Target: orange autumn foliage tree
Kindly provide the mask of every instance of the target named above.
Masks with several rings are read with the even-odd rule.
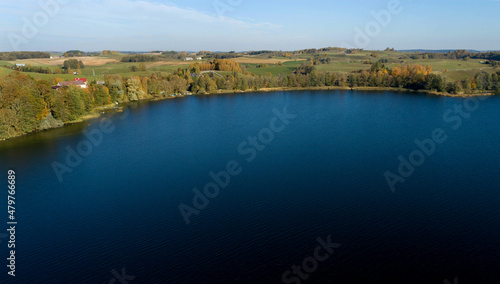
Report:
[[[420,75],[426,76],[432,73],[432,67],[427,65],[428,66],[416,65],[411,65],[407,64],[409,65],[402,65],[398,67],[394,67],[391,71],[391,75],[395,77],[407,78],[411,78]]]
[[[234,61],[226,59],[214,59],[213,61],[209,62],[201,63],[197,63],[191,64],[190,68],[191,70],[208,71],[229,71],[241,73],[243,72],[241,67],[240,64]]]

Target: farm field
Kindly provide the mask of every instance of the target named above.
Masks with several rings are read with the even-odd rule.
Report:
[[[263,67],[257,68],[257,64],[250,65],[248,69],[246,70],[252,73],[258,75],[262,75],[267,74],[269,73],[273,75],[284,74],[289,74],[293,72],[301,65],[301,61],[288,61],[283,63],[283,66],[278,66],[275,64],[267,67]]]
[[[246,56],[244,57],[239,57],[232,59],[234,61],[239,63],[260,64],[276,64],[280,62],[284,63],[286,62],[300,60],[306,60],[305,58],[295,59],[277,58],[273,58],[251,57]]]
[[[58,66],[56,65],[62,66],[65,60],[71,59],[75,59],[81,61],[86,65],[99,66],[112,62],[118,62],[119,60],[107,57],[100,56],[98,57],[82,57],[60,58],[55,58],[51,59],[47,58],[31,59],[27,59],[12,61],[9,63],[16,64],[14,63],[21,64],[26,64],[46,66],[47,65]]]
[[[460,59],[412,59],[416,53],[407,52],[373,51],[366,50],[353,54],[349,54],[339,51],[320,52],[313,54],[296,54],[291,57],[270,56],[269,54],[247,55],[243,53],[238,57],[230,59],[240,64],[244,71],[257,75],[263,75],[270,74],[275,75],[292,73],[305,62],[309,61],[315,56],[322,58],[329,58],[328,64],[319,64],[314,66],[318,72],[343,72],[348,73],[369,70],[374,62],[381,61],[390,69],[402,64],[427,65],[432,67],[433,73],[439,74],[449,81],[455,81],[473,77],[477,72],[495,73],[499,71],[488,64],[484,64],[485,60],[477,59],[464,60]],[[162,58],[158,61],[143,63],[146,67],[146,71],[137,71],[141,63],[137,62],[121,62],[121,58],[130,54],[111,54],[103,56],[44,59],[28,59],[12,61],[0,61],[0,66],[10,67],[15,64],[25,64],[33,66],[50,67],[62,66],[65,60],[70,59],[82,60],[86,68],[80,69],[81,74],[77,75],[69,74],[43,74],[31,72],[26,73],[33,77],[46,80],[56,77],[67,80],[84,76],[90,80],[103,80],[106,75],[119,74],[125,77],[134,76],[148,76],[155,71],[165,75],[172,74],[179,68],[183,69],[191,64],[202,61],[184,61],[180,59],[170,59]],[[12,71],[10,68],[3,68],[0,76],[6,75]],[[147,55],[158,56],[161,54],[157,53]],[[204,59],[207,61],[212,59]]]

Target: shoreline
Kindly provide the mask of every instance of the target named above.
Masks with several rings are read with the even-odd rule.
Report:
[[[333,90],[356,91],[381,91],[406,92],[429,95],[450,97],[459,98],[464,98],[482,96],[494,96],[496,93],[489,92],[465,94],[453,94],[427,90],[416,90],[387,87],[352,87],[325,86],[323,87],[304,87],[306,88],[298,87],[294,88],[286,87],[266,88],[262,88],[258,90],[249,89],[244,91],[226,90],[220,90],[216,93],[196,94],[192,94],[192,96],[211,96],[221,94],[231,94],[260,93],[267,93],[285,91],[304,91]],[[115,109],[119,110],[123,110],[123,107],[131,103],[131,101],[118,104],[113,104],[97,107],[90,113],[85,115],[74,121],[62,122],[65,124],[61,127],[48,129],[41,131],[37,130],[32,132],[14,136],[0,140],[0,143],[16,138],[61,128],[69,125],[81,123],[101,117],[103,111],[107,111]],[[162,98],[153,98],[141,99],[133,102],[144,101],[160,101],[190,96],[185,94],[180,94],[172,97],[170,96]]]
[[[492,92],[475,93],[463,94],[453,94],[447,93],[428,90],[418,90],[404,89],[389,87],[352,87],[325,86],[323,87],[309,87],[301,88],[303,87],[292,88],[288,87],[266,88],[262,88],[258,90],[232,91],[220,91],[214,94],[205,94],[208,95],[227,94],[250,93],[254,92],[256,93],[260,92],[265,93],[269,92],[286,91],[303,91],[312,90],[310,91],[319,90],[333,90],[356,91],[381,91],[404,92],[417,93],[422,94],[426,94],[438,96],[455,97],[459,97],[463,98],[481,96],[492,96],[496,94]]]

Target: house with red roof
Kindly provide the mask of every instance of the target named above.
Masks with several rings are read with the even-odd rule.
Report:
[[[55,86],[51,87],[54,89],[57,89],[63,87],[68,87],[73,85],[81,88],[86,89],[87,87],[87,79],[85,78],[76,78],[72,81],[66,81],[60,82]]]

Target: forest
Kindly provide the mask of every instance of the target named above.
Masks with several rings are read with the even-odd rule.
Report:
[[[122,58],[121,62],[150,62],[159,61],[159,57],[155,56],[146,55],[142,54],[135,54],[137,55],[126,56]]]
[[[197,94],[215,94],[221,92],[234,92],[256,90],[267,88],[295,88],[340,87],[348,88],[365,87],[395,88],[413,90],[423,90],[454,93],[500,92],[500,72],[491,74],[480,72],[470,79],[448,82],[437,74],[433,74],[430,66],[403,64],[390,68],[386,67],[381,61],[373,63],[371,69],[352,73],[338,72],[318,72],[314,60],[306,61],[293,73],[274,75],[270,74],[258,75],[243,71],[239,64],[233,61],[224,59],[215,59],[211,62],[191,64],[189,67],[179,68],[172,74],[155,72],[148,76],[134,76],[124,77],[118,74],[105,76],[104,85],[99,85],[94,81],[89,82],[88,88],[84,89],[74,86],[52,89],[61,79],[54,76],[49,80],[36,79],[22,72],[14,71],[4,76],[0,76],[0,139],[7,138],[60,126],[67,122],[74,121],[93,112],[96,108],[115,103],[135,101],[145,99],[160,99],[186,92]],[[222,70],[227,72],[221,77],[210,74],[198,74],[203,70]],[[75,60],[76,67],[83,67]],[[68,63],[70,68],[75,67]]]
[[[416,54],[411,56],[411,58],[416,59],[462,59],[466,60],[471,59],[482,59],[500,61],[500,52],[496,51],[488,52],[469,52],[465,50],[457,50],[455,51],[450,51],[446,53],[441,53],[431,52]]]
[[[29,52],[24,51],[20,52],[0,52],[0,60],[7,60],[5,61],[12,60],[23,59],[44,58],[50,58],[50,54],[46,52]]]

